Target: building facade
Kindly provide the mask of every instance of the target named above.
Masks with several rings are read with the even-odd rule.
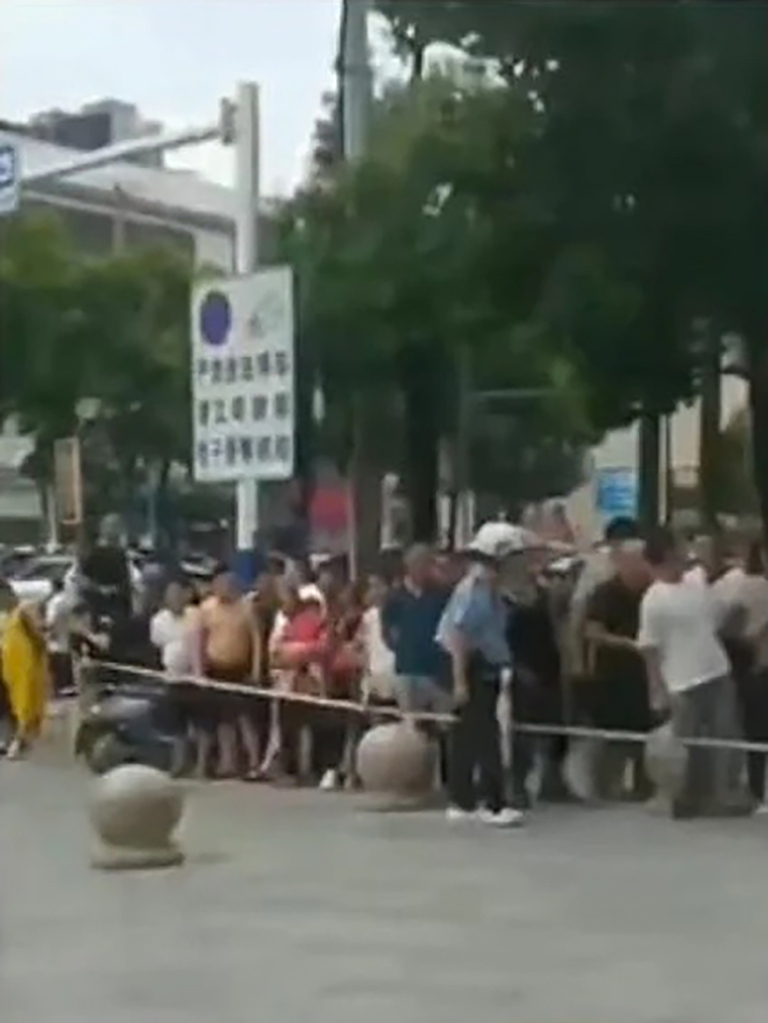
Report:
[[[123,161],[30,187],[22,192],[22,210],[52,210],[62,218],[77,246],[84,254],[99,257],[128,248],[167,243],[188,252],[199,266],[213,267],[230,274],[234,265],[234,196],[232,190],[187,172]],[[106,101],[72,115],[55,111],[37,118],[29,126],[0,122],[0,138],[6,137],[16,144],[23,176],[57,166],[79,152],[109,144],[148,127],[129,104]],[[38,495],[18,473],[24,443],[0,424],[0,485],[0,543],[13,522],[13,534],[41,532],[42,508]],[[268,206],[259,217],[263,251],[269,251],[270,216]],[[0,245],[4,220],[0,217]],[[71,145],[59,144],[65,138]]]

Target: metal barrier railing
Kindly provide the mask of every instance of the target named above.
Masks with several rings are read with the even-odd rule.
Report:
[[[274,701],[281,701],[339,710],[366,717],[388,718],[446,725],[451,726],[455,721],[454,714],[420,711],[409,711],[393,704],[337,699],[300,693],[284,689],[226,682],[190,675],[172,675],[159,671],[111,662],[92,662],[100,667],[139,677],[150,678],[171,687],[176,685],[192,687],[206,692],[265,698]],[[514,704],[513,709],[513,732],[546,737],[565,736],[573,738],[602,740],[608,742],[646,744],[651,732],[610,730],[584,726],[557,724],[534,724],[514,721]],[[681,737],[677,740],[686,747],[699,747],[768,754],[768,743],[752,742],[744,740],[691,737]]]

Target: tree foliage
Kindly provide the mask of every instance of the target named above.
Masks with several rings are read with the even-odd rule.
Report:
[[[546,345],[535,346],[524,328],[540,298],[542,274],[551,255],[551,230],[539,219],[514,171],[516,156],[536,122],[523,100],[514,108],[505,93],[494,88],[459,86],[450,79],[435,77],[405,88],[392,88],[381,104],[366,160],[356,167],[340,167],[331,182],[302,190],[287,211],[285,252],[300,271],[303,328],[316,355],[330,408],[349,406],[352,395],[362,395],[365,411],[379,420],[383,460],[403,467],[418,535],[433,534],[439,439],[455,433],[458,404],[457,357],[461,350],[468,351],[473,387],[551,387],[562,358]],[[575,439],[573,418],[564,417],[562,405],[547,421],[551,433]],[[484,432],[485,442],[506,447],[514,461],[514,430]]]
[[[137,250],[99,260],[81,259],[56,218],[20,215],[4,225],[0,265],[0,418],[15,414],[22,428],[36,436],[36,450],[28,469],[43,484],[51,478],[53,441],[78,429],[78,407],[83,399],[96,399],[99,412],[83,433],[86,457],[91,456],[87,474],[97,504],[123,508],[145,482],[150,465],[162,467],[174,460],[186,462],[189,456],[189,421],[188,316],[191,269],[178,253],[162,250]]]
[[[424,3],[401,0],[380,0],[379,7],[391,21],[396,39],[451,42],[476,58],[490,60],[507,83],[509,98],[524,93],[539,119],[535,142],[524,154],[541,201],[559,227],[558,249],[539,311],[544,323],[558,323],[569,335],[570,353],[583,378],[593,419],[605,427],[636,415],[642,409],[663,411],[693,391],[698,354],[692,325],[702,318],[719,330],[740,333],[748,346],[755,440],[754,455],[764,519],[768,520],[768,357],[765,279],[768,271],[768,202],[764,186],[768,169],[768,66],[763,58],[768,14],[766,5],[674,0],[652,4],[589,3],[575,0],[557,4],[482,4],[464,0]]]

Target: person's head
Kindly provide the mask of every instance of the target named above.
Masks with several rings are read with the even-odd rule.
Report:
[[[448,588],[453,588],[464,573],[464,560],[457,552],[447,551],[441,551],[433,558],[433,575],[438,585]]]
[[[190,593],[189,588],[183,580],[175,579],[168,583],[165,591],[164,602],[166,608],[176,615],[181,615],[188,604],[190,599]]]
[[[366,598],[366,602],[369,607],[382,607],[386,600],[389,590],[386,580],[381,574],[373,574],[369,576]]]
[[[692,553],[694,558],[702,567],[710,579],[717,577],[724,569],[726,561],[726,546],[724,538],[719,534],[707,534],[696,537],[692,546]]]
[[[608,522],[604,532],[604,539],[606,543],[612,546],[626,542],[624,541],[636,540],[640,538],[640,533],[639,526],[636,520],[628,516],[616,516]]]
[[[265,571],[256,580],[253,594],[256,604],[263,607],[274,607],[279,603],[280,597],[280,579],[283,577],[279,574],[273,574],[269,571]]]
[[[18,605],[18,599],[11,585],[4,579],[0,579],[0,613],[7,613],[13,610]]]
[[[225,563],[220,563],[214,570],[212,578],[212,592],[215,597],[223,603],[234,603],[240,596],[240,589],[236,577],[229,567]]]
[[[761,576],[765,575],[766,566],[765,561],[763,543],[759,540],[752,540],[748,547],[745,562],[745,569],[747,574]]]
[[[499,521],[486,523],[479,528],[465,552],[469,561],[482,567],[485,573],[493,580],[498,581],[502,573],[506,576],[515,576],[529,578],[526,568],[526,549],[540,546],[541,542],[533,533],[519,526]]]
[[[277,581],[277,595],[279,606],[282,612],[289,617],[294,615],[299,606],[299,587],[295,581],[286,576],[282,576]]]
[[[212,591],[212,578],[209,572],[197,571],[194,575],[191,581],[191,600],[196,603],[200,603],[210,596]]]
[[[286,570],[286,559],[280,552],[274,551],[268,555],[266,565],[266,574],[275,577],[279,577],[285,574]]]
[[[337,597],[343,582],[343,574],[340,570],[339,562],[330,557],[321,559],[315,564],[314,575],[315,583],[323,595],[326,601],[334,601]]]
[[[327,606],[325,596],[317,584],[309,583],[300,587],[297,594],[298,606],[298,611],[310,611],[323,614],[326,612]]]
[[[685,567],[685,560],[677,539],[672,531],[661,526],[650,534],[645,544],[645,557],[655,578],[668,582],[678,582],[682,579]]]
[[[122,522],[120,516],[114,512],[105,516],[101,521],[99,538],[101,543],[105,545],[118,547],[123,545],[124,541],[124,531]]]
[[[639,540],[627,540],[616,545],[613,550],[612,557],[615,574],[628,589],[635,591],[643,591],[650,582],[651,572],[648,560],[646,559],[643,542]]]
[[[414,544],[406,553],[404,562],[405,568],[405,574],[408,581],[416,587],[425,587],[431,580],[433,569],[433,555],[430,547],[425,544]]]

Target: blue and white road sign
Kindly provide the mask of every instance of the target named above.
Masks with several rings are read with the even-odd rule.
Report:
[[[18,148],[15,143],[0,135],[0,215],[14,213],[19,204],[20,194],[20,165]]]
[[[625,516],[636,517],[638,510],[639,487],[637,470],[630,468],[607,468],[598,470],[596,476],[596,504],[599,513],[606,521],[618,516]]]

